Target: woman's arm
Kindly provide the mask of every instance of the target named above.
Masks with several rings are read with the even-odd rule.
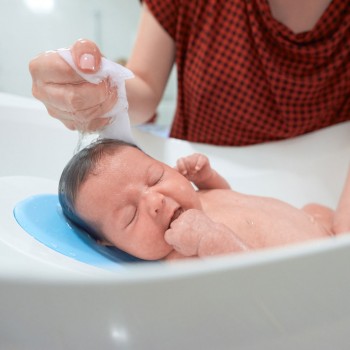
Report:
[[[335,234],[350,232],[350,166],[342,193],[340,197],[336,211],[334,215],[333,224],[333,230]]]
[[[129,113],[132,123],[137,124],[145,122],[153,116],[161,99],[175,60],[175,44],[173,40],[169,35],[157,21],[144,3],[137,37],[132,54],[126,66],[135,74],[135,79],[131,79],[126,82],[127,93],[129,105]]]
[[[60,56],[55,50],[39,55],[30,62],[29,67],[33,82],[32,89],[34,97],[44,103],[50,115],[60,120],[70,129],[77,129],[96,130],[108,123],[107,119],[100,117],[107,113],[116,103],[118,93],[115,88],[110,87],[107,80],[96,85],[84,81]],[[134,72],[135,78],[127,81],[126,86],[129,103],[129,112],[132,124],[143,123],[153,116],[162,95],[174,62],[175,50],[175,43],[159,24],[145,5],[143,6],[140,25],[134,49],[127,66]],[[78,40],[71,48],[72,56],[77,67],[84,73],[95,73],[100,69],[101,54],[96,44],[88,40]]]

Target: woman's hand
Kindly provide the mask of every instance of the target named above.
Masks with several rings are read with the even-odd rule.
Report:
[[[87,131],[93,131],[102,128],[110,121],[106,118],[100,118],[104,115],[115,105],[117,98],[117,91],[109,87],[108,81],[103,81],[99,84],[91,84],[81,78],[61,57],[56,51],[51,51],[42,54],[35,58],[31,61],[29,67],[33,82],[32,88],[33,96],[45,104],[49,114],[55,118],[59,119],[66,127],[72,130],[77,129]],[[84,73],[94,73],[99,70],[101,61],[101,54],[95,43],[87,40],[78,40],[71,48],[72,56],[77,67]]]

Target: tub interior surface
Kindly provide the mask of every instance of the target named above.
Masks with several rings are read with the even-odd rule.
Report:
[[[0,93],[0,158],[2,162],[0,173],[0,310],[2,317],[0,332],[0,348],[22,350],[53,349],[168,349],[238,349],[243,350],[274,349],[349,349],[348,331],[350,326],[350,280],[347,273],[350,260],[350,236],[346,235],[275,249],[271,249],[245,254],[169,263],[139,264],[123,264],[119,269],[111,271],[77,261],[48,248],[33,238],[19,226],[12,213],[17,203],[34,195],[56,194],[58,179],[63,168],[72,155],[77,139],[76,133],[67,131],[60,123],[49,117],[41,105],[35,101]],[[318,202],[335,208],[344,182],[349,164],[350,144],[350,123],[344,123],[290,140],[249,147],[217,147],[163,138],[134,128],[135,136],[144,150],[159,159],[173,166],[177,158],[195,152],[206,153],[214,167],[227,178],[234,189],[242,192],[279,198],[299,207],[309,202]]]

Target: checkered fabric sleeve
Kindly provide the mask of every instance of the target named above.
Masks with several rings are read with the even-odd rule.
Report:
[[[178,82],[177,107],[171,131],[171,137],[212,144],[240,146],[288,138],[303,134],[350,119],[350,5],[348,0],[333,0],[313,29],[304,33],[296,34],[273,18],[267,0],[144,0],[156,19],[175,41]]]

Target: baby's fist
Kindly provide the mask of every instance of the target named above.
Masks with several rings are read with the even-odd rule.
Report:
[[[172,222],[170,229],[167,230],[165,234],[165,240],[169,245],[173,246],[176,251],[185,256],[198,256],[198,251],[201,239],[205,235],[214,230],[215,224],[208,216],[201,211],[196,209],[190,209],[181,214],[179,218]]]
[[[176,166],[177,170],[190,181],[194,182],[195,184],[204,182],[208,180],[212,175],[212,169],[209,160],[205,155],[197,153],[192,154],[192,155],[178,159]]]

